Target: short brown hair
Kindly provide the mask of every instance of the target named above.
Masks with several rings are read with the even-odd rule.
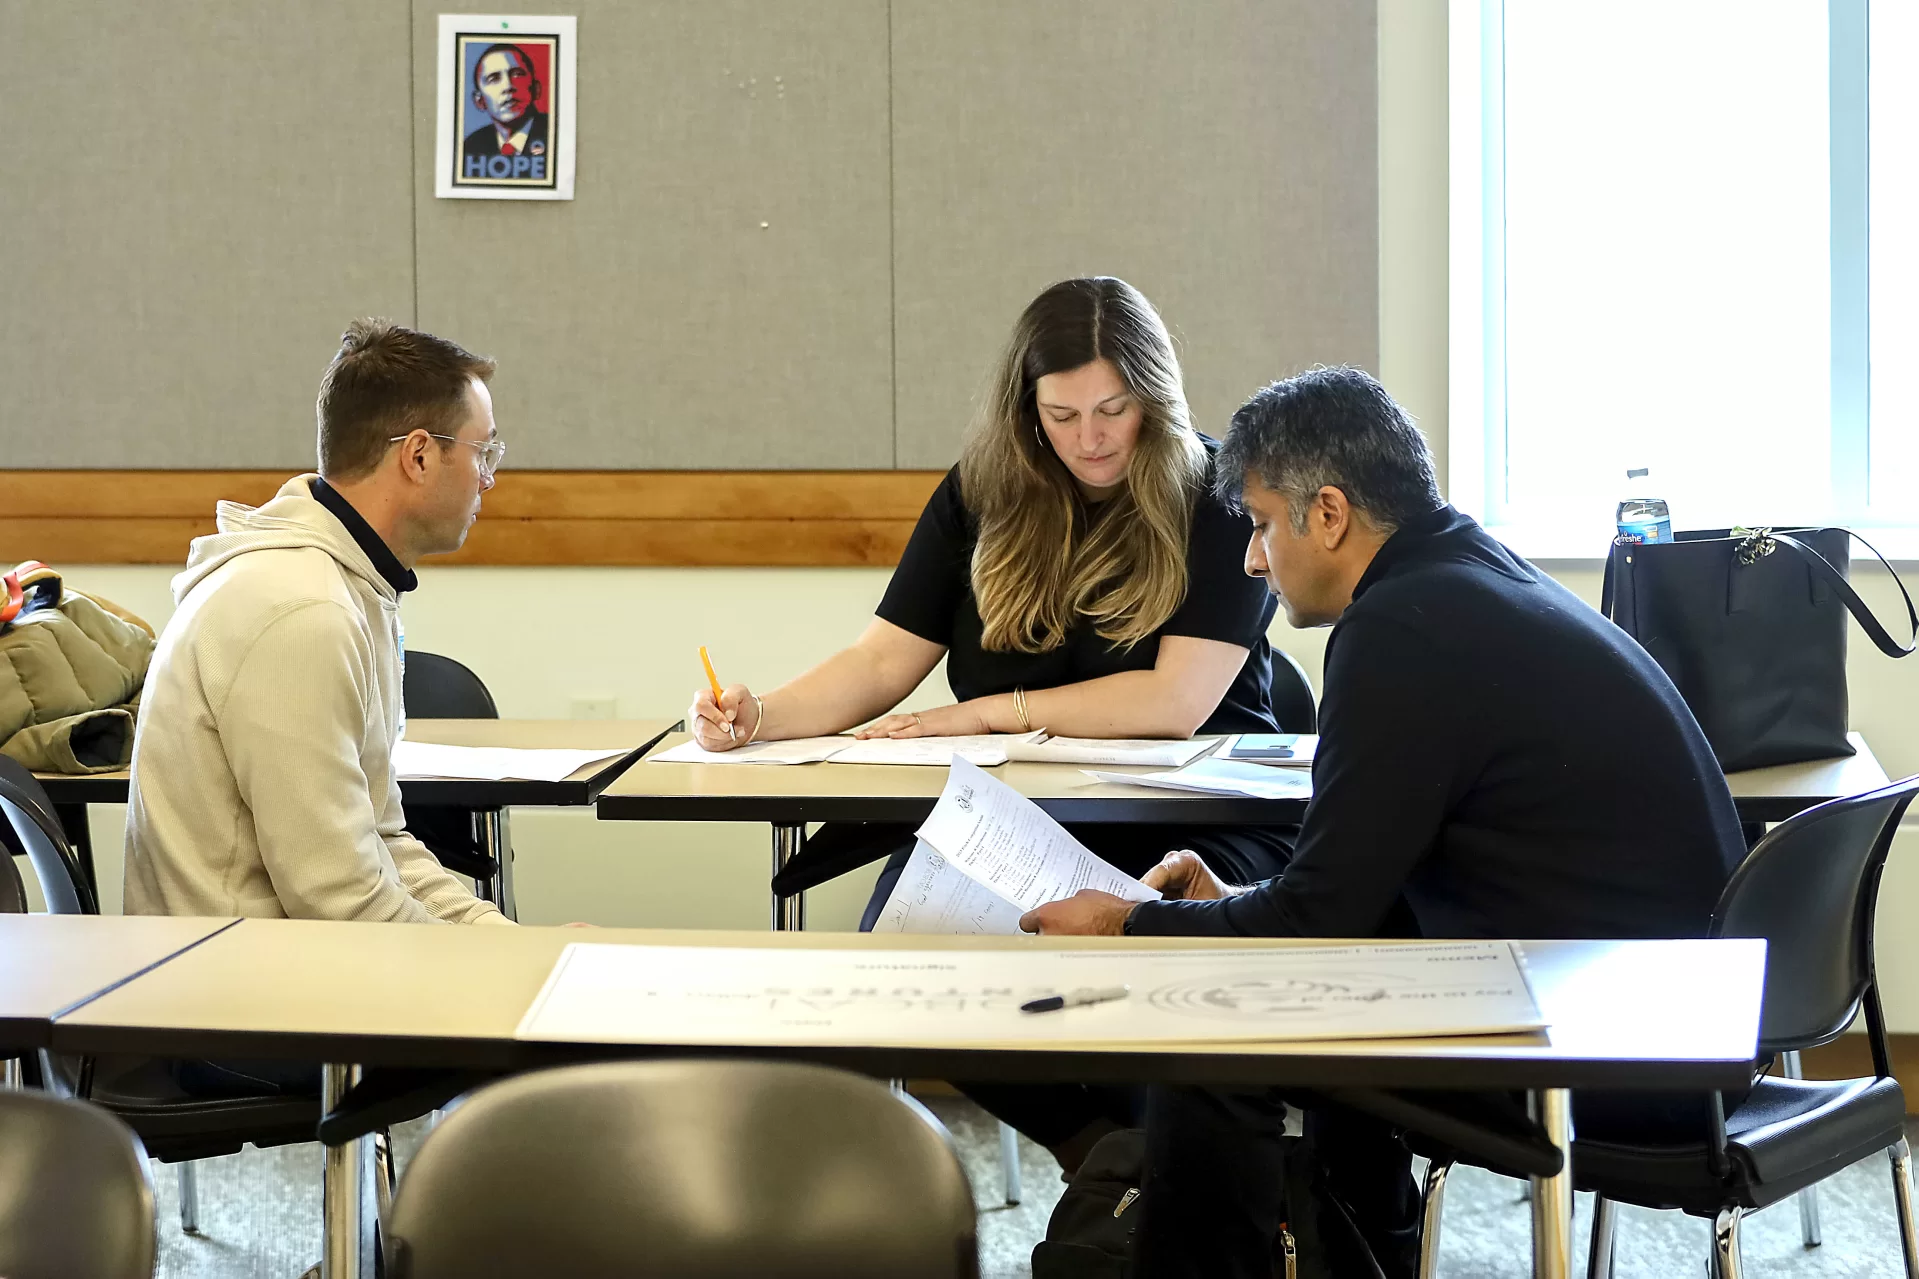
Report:
[[[326,477],[348,479],[364,475],[376,466],[391,440],[417,429],[449,434],[462,413],[470,379],[489,380],[496,367],[491,359],[475,355],[450,341],[378,317],[353,320],[341,337],[341,346],[323,375],[316,403],[319,469]]]

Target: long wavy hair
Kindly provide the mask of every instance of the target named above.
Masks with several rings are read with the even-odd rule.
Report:
[[[1192,511],[1205,475],[1206,452],[1190,422],[1178,361],[1161,316],[1138,290],[1114,277],[1069,279],[1049,287],[1025,309],[999,362],[959,461],[962,495],[979,528],[970,571],[987,651],[1045,652],[1057,649],[1078,619],[1090,619],[1100,637],[1127,649],[1153,633],[1178,609],[1187,589],[1185,565]],[[1122,491],[1093,508],[1082,499],[1070,472],[1043,437],[1036,400],[1036,383],[1046,375],[1077,369],[1098,359],[1110,361],[1142,411],[1141,427]]]

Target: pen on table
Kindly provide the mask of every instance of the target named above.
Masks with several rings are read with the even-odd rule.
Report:
[[[1088,1005],[1125,999],[1129,996],[1130,987],[1125,985],[1103,988],[1080,988],[1064,994],[1053,995],[1029,1001],[1021,1005],[1021,1011],[1027,1013],[1040,1013],[1059,1010],[1069,1007]]]
[[[699,646],[699,653],[717,708],[719,708],[722,696],[722,689],[705,646]],[[732,723],[728,721],[723,724],[730,739],[737,740]]]

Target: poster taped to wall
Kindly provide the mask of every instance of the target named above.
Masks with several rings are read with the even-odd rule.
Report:
[[[574,189],[576,115],[575,110],[576,16],[440,14],[438,31],[436,197],[445,198],[572,200]]]

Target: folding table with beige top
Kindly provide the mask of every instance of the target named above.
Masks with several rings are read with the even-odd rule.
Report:
[[[782,981],[782,954],[794,948],[981,949],[1252,950],[1338,943],[1235,939],[924,937],[671,930],[471,929],[252,919],[241,922],[54,1019],[50,1046],[67,1053],[261,1057],[323,1061],[329,1108],[352,1104],[351,1086],[360,1065],[516,1070],[580,1060],[719,1053],[820,1061],[883,1077],[1156,1082],[1331,1089],[1510,1089],[1530,1092],[1547,1138],[1568,1157],[1570,1088],[1697,1091],[1745,1087],[1755,1063],[1765,946],[1756,940],[1521,943],[1529,981],[1548,1030],[1523,1034],[1332,1041],[985,1043],[891,1044],[768,1042],[764,1024],[699,1043],[530,1042],[515,1035],[566,945],[577,942],[735,948],[765,957],[769,982]],[[359,1279],[371,1231],[361,1220],[362,1138],[326,1152],[326,1275]],[[1559,1278],[1571,1275],[1571,1170],[1534,1181],[1534,1273]],[[40,949],[55,964],[97,942],[76,933],[71,943],[43,937]]]
[[[809,822],[921,822],[930,814],[944,786],[946,769],[926,766],[843,764],[735,764],[659,763],[647,757],[602,792],[596,808],[601,820],[766,822],[772,826],[772,868],[775,877],[802,851]],[[1307,801],[1192,793],[1103,782],[1090,778],[1079,765],[1014,761],[989,769],[990,775],[1012,787],[1062,823],[1130,822],[1193,826],[1287,824],[1301,821]],[[1767,822],[1781,821],[1820,802],[1883,787],[1888,778],[1862,737],[1851,733],[1855,756],[1732,773],[1727,778],[1751,843]],[[804,898],[772,895],[772,926],[776,931],[804,928]],[[658,755],[690,739],[685,733],[661,739],[646,755]],[[1151,772],[1165,769],[1102,766],[1102,772]]]
[[[7,1084],[15,1083],[16,1056],[47,1047],[53,1018],[167,960],[233,924],[236,920],[153,916],[119,917],[0,914],[0,1057],[6,1058]]]
[[[560,781],[405,778],[400,782],[403,804],[440,805],[474,809],[479,816],[479,841],[501,868],[501,874],[475,884],[478,891],[510,914],[512,905],[511,864],[504,809],[511,807],[579,807],[594,804],[604,789],[681,721],[677,719],[613,720],[414,719],[407,722],[406,740],[446,745],[527,749],[608,749],[622,753],[588,765]],[[35,774],[55,808],[90,886],[97,888],[87,821],[87,805],[128,803],[130,774],[126,769],[85,775]]]

